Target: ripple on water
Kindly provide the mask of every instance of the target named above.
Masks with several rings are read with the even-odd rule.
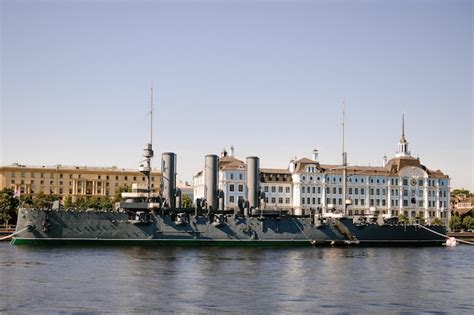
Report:
[[[344,313],[369,311],[376,312],[443,312],[474,313],[470,290],[473,278],[474,260],[465,258],[474,255],[472,247],[414,249],[410,248],[303,248],[299,249],[175,248],[32,248],[4,246],[0,243],[0,282],[10,284],[9,292],[0,292],[1,312],[80,313],[109,312],[125,312],[148,313],[152,312],[205,313],[238,312],[260,313],[279,312],[289,313],[328,312]],[[461,260],[463,268],[453,268],[453,263]]]

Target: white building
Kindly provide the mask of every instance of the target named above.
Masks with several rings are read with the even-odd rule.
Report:
[[[379,213],[387,217],[402,215],[412,218],[418,217],[430,220],[436,217],[440,218],[447,217],[450,197],[449,177],[438,170],[434,171],[421,164],[420,160],[411,156],[408,148],[408,144],[404,134],[404,126],[402,126],[402,134],[395,157],[388,162],[384,156],[384,164],[380,167],[354,166],[347,166],[347,188],[346,193],[347,215],[363,215]],[[313,159],[304,158],[296,161],[291,161],[289,169],[293,179],[293,206],[296,214],[304,214],[306,210],[319,208],[325,213],[344,212],[343,187],[343,168],[339,165],[324,165],[319,163],[317,156],[317,151],[313,151]]]
[[[232,209],[238,205],[238,199],[246,199],[246,184],[245,163],[233,156],[233,148],[231,148],[231,155],[224,149],[219,160],[218,166],[219,170],[218,175],[218,189],[223,191],[225,200],[224,204],[226,209]],[[193,197],[194,201],[205,197],[204,181],[205,175],[205,170],[202,170],[195,175],[193,179],[194,192]]]
[[[311,210],[320,210],[324,214],[345,212],[349,215],[366,215],[378,213],[386,217],[404,215],[409,218],[422,218],[429,221],[435,218],[445,218],[449,215],[450,195],[450,178],[439,170],[434,171],[421,164],[420,160],[411,156],[402,124],[402,134],[395,157],[388,161],[385,156],[381,167],[360,166],[346,166],[346,201],[343,200],[343,169],[341,165],[328,165],[319,163],[317,150],[313,151],[312,159],[304,158],[290,161],[289,169],[260,169],[260,191],[266,196],[261,207],[268,209],[290,209],[296,215],[308,214]],[[219,161],[219,189],[225,193],[225,209],[233,209],[239,198],[246,199],[245,163],[224,152]],[[204,198],[204,178],[202,170],[194,178],[194,199]]]

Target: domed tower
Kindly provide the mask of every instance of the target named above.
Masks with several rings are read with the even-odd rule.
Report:
[[[404,116],[402,113],[402,133],[401,138],[398,145],[398,151],[396,155],[396,157],[409,157],[411,156],[409,151],[408,148],[408,143],[405,137],[404,124]]]

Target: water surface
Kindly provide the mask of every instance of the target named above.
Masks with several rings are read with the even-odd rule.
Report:
[[[197,313],[246,312],[254,313],[379,312],[431,312],[474,313],[474,246],[461,246],[450,248],[310,248],[284,249],[144,247],[46,247],[11,246],[7,243],[0,242],[0,313],[119,312],[151,313],[162,312]]]

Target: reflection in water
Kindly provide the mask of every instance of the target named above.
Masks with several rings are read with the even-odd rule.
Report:
[[[230,311],[307,313],[312,312],[365,312],[400,311],[404,312],[423,311],[431,312],[448,311],[458,313],[473,312],[469,288],[474,278],[473,248],[462,246],[454,248],[300,248],[296,249],[226,248],[181,248],[177,247],[149,248],[132,247],[116,248],[72,248],[13,247],[0,243],[0,282],[9,284],[9,289],[0,292],[0,312],[151,312],[174,312],[197,313]]]

